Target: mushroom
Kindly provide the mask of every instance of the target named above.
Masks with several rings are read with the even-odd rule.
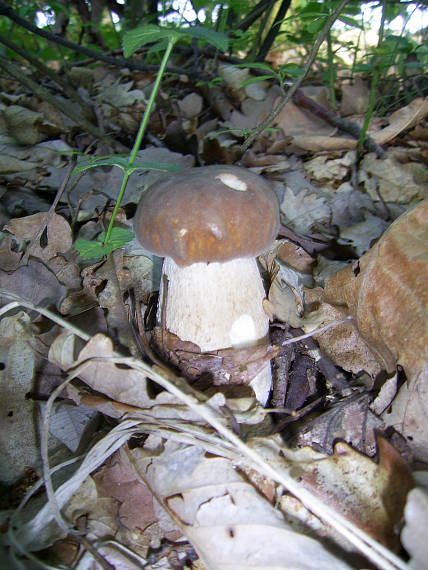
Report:
[[[241,348],[254,346],[265,342],[269,331],[269,320],[263,308],[265,293],[256,259],[275,239],[279,225],[279,210],[277,197],[267,181],[246,169],[234,166],[205,166],[155,182],[143,195],[134,218],[134,227],[137,238],[145,249],[165,258],[163,266],[157,320],[183,341],[190,341],[199,346],[202,353],[227,348]],[[250,383],[258,400],[265,405],[272,384],[269,361]]]

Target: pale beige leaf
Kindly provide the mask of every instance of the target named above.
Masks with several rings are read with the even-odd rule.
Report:
[[[187,95],[180,101],[178,101],[179,108],[185,119],[191,119],[198,116],[201,113],[203,105],[203,100],[201,96],[196,93],[192,92]]]
[[[135,449],[133,453],[139,471],[149,483],[154,492],[191,541],[208,570],[245,568],[285,570],[314,568],[314,560],[318,569],[342,569],[349,568],[344,562],[330,554],[320,542],[295,532],[284,521],[282,514],[277,510],[235,469],[230,461],[220,457],[207,457],[202,449],[173,443],[168,440],[161,455],[152,456],[141,449]]]
[[[325,197],[312,193],[309,189],[303,188],[296,195],[288,186],[280,206],[281,213],[285,218],[287,226],[291,226],[296,231],[303,234],[309,233],[315,223],[319,224],[328,223],[331,215],[331,208]]]
[[[4,483],[11,484],[24,474],[26,468],[35,466],[39,459],[39,446],[38,442],[37,415],[34,401],[26,398],[26,394],[33,390],[34,354],[29,342],[32,338],[29,316],[21,312],[11,317],[4,317],[0,322],[0,361],[3,365],[0,369],[0,480]]]
[[[388,155],[382,159],[377,158],[374,153],[369,153],[363,159],[360,166],[360,181],[364,183],[366,189],[374,201],[379,201],[378,191],[384,201],[399,204],[408,204],[428,197],[428,172],[424,165],[419,163],[409,161],[405,163],[400,162],[392,155]]]
[[[88,364],[78,376],[94,390],[102,393],[116,401],[141,407],[147,407],[153,402],[147,392],[147,379],[145,375],[138,371],[117,366],[108,359],[114,358],[113,344],[109,338],[101,334],[96,334],[79,353],[77,364],[88,360]],[[49,359],[66,371],[74,362],[74,337],[69,333],[63,333],[53,343],[49,352]],[[91,357],[102,360],[96,360],[90,361]]]

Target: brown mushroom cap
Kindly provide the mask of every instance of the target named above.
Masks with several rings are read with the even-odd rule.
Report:
[[[151,186],[143,195],[134,218],[134,230],[139,241],[146,249],[160,256],[172,258],[179,266],[186,266],[198,262],[223,262],[242,257],[255,257],[267,248],[276,237],[279,225],[279,209],[277,197],[266,180],[246,169],[234,166],[220,166],[216,165],[197,168],[182,174],[162,179]]]

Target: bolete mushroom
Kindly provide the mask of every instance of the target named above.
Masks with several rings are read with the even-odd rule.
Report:
[[[207,166],[194,169],[185,173],[162,179],[154,184],[143,194],[134,219],[134,227],[137,238],[146,249],[165,258],[163,268],[157,320],[183,341],[190,341],[199,346],[202,352],[231,348],[251,347],[265,341],[269,331],[269,321],[262,304],[265,294],[256,259],[275,239],[279,224],[279,210],[277,197],[267,181],[246,169],[234,166]],[[251,383],[259,401],[265,403],[268,397],[271,383],[270,363],[268,362]],[[165,277],[167,282],[166,296],[164,292]]]

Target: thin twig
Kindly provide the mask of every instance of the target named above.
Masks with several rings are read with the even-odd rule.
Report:
[[[281,346],[284,346],[296,343],[313,336],[325,332],[330,329],[339,325],[347,323],[353,320],[353,316],[347,316],[346,318],[339,320],[334,321],[322,327],[316,329],[306,334],[284,341]]]
[[[246,151],[259,135],[263,133],[271,124],[285,106],[292,98],[308,74],[316,58],[317,54],[329,31],[335,21],[349,0],[342,0],[335,10],[328,19],[323,29],[317,39],[305,65],[303,74],[299,77],[279,103],[271,112],[265,120],[259,126],[255,128],[251,135],[246,139],[240,149],[242,155]]]
[[[293,98],[294,103],[300,107],[304,108],[319,117],[345,132],[351,134],[354,138],[359,139],[361,132],[361,128],[354,122],[340,117],[335,113],[327,109],[309,97],[305,96],[302,90],[298,89]],[[375,152],[378,158],[385,158],[385,150],[368,135],[365,136],[364,145],[369,152]]]
[[[47,227],[55,213],[56,208],[67,186],[77,159],[74,154],[71,159],[62,183],[49,210],[45,216],[43,221],[39,229],[28,246],[25,253],[21,259],[19,265],[26,265],[31,254],[37,246],[42,235],[46,227]]]

